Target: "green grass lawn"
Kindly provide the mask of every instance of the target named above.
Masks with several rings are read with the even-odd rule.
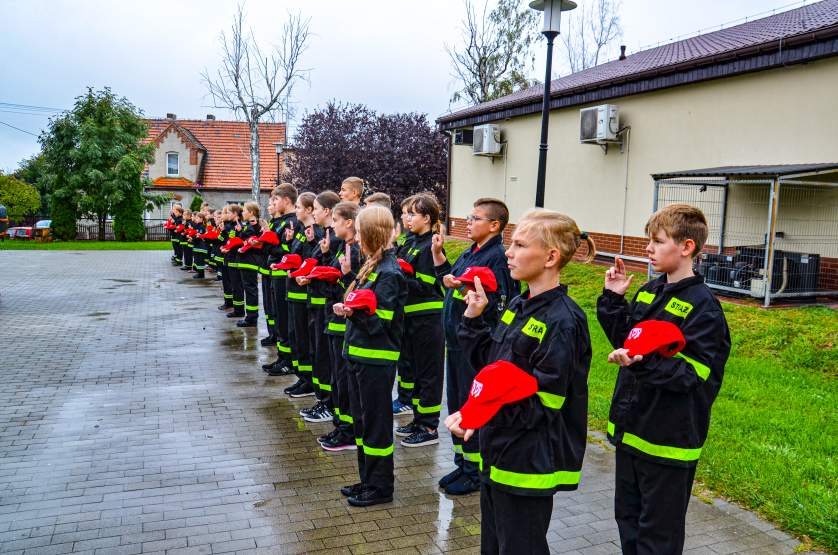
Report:
[[[697,478],[710,490],[757,512],[799,537],[807,537],[822,547],[838,552],[838,311],[826,308],[767,309],[723,303],[732,338],[732,349],[720,395],[714,405],[710,431],[697,472]],[[589,427],[604,433],[617,370],[605,360],[612,348],[596,320],[596,300],[602,289],[605,267],[572,263],[563,270],[561,281],[568,285],[570,294],[588,315],[593,351],[589,380]],[[458,256],[466,244],[452,241],[445,245],[450,259]],[[637,274],[630,294],[645,281],[645,275]]]
[[[41,242],[15,239],[0,241],[0,250],[171,250],[171,243],[167,241],[124,242],[114,241],[63,241]]]

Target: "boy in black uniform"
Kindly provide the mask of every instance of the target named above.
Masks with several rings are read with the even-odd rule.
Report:
[[[171,230],[171,242],[173,250],[172,264],[179,266],[182,264],[182,247],[181,245],[182,237],[180,232],[176,231],[177,226],[183,225],[183,209],[181,203],[177,203],[172,206],[171,215],[170,215],[172,223],[175,227],[175,228]]]
[[[230,276],[230,285],[232,296],[232,301],[233,311],[227,314],[227,318],[235,318],[245,316],[245,300],[243,287],[239,265],[239,255],[238,250],[239,246],[234,247],[226,251],[227,269]],[[232,239],[240,238],[239,236],[243,228],[241,220],[242,216],[242,209],[240,205],[235,204],[227,206],[230,218],[230,227],[227,239],[228,245]]]
[[[550,521],[554,492],[578,489],[587,438],[587,380],[591,357],[591,345],[585,312],[567,295],[567,286],[560,284],[560,270],[572,259],[583,240],[588,246],[588,262],[594,258],[595,246],[570,217],[549,210],[537,209],[529,212],[519,221],[506,254],[512,277],[527,283],[527,291],[511,301],[495,327],[484,319],[489,302],[478,277],[466,298],[467,306],[459,330],[460,343],[475,369],[497,361],[508,361],[530,376],[521,376],[535,383],[534,394],[502,406],[480,430],[481,473],[481,554],[550,554],[546,537]],[[470,426],[465,407],[463,413],[454,413],[445,420],[454,435],[466,435]],[[472,397],[478,398],[483,384],[474,380]]]
[[[261,248],[246,248],[249,240],[258,238],[261,233],[261,226],[259,222],[260,209],[257,203],[251,201],[244,204],[242,213],[244,221],[239,236],[246,244],[238,250],[238,267],[244,292],[245,304],[245,318],[237,322],[237,327],[256,327],[258,322],[259,304],[259,298],[258,273],[261,266]]]
[[[262,367],[271,376],[285,375],[293,372],[293,366],[291,358],[291,346],[289,336],[289,311],[287,301],[287,270],[275,269],[274,265],[279,263],[284,255],[290,252],[290,247],[294,235],[300,231],[300,226],[295,213],[295,206],[298,196],[297,188],[289,183],[282,183],[272,191],[270,203],[275,206],[274,210],[277,215],[273,229],[279,237],[279,245],[268,249],[268,265],[271,269],[271,292],[273,296],[273,305],[275,326],[274,333],[276,338],[277,360]],[[292,239],[288,239],[288,229]]]
[[[520,293],[519,284],[510,277],[501,236],[509,218],[508,209],[502,201],[490,198],[481,198],[474,203],[472,213],[467,219],[467,230],[473,244],[461,254],[453,266],[448,262],[443,251],[444,232],[433,236],[432,250],[437,278],[441,278],[447,290],[444,301],[443,318],[447,352],[447,370],[446,395],[449,413],[456,411],[465,403],[476,372],[463,353],[463,348],[457,336],[457,331],[466,307],[461,284],[453,278],[460,275],[470,266],[481,266],[490,268],[494,274],[498,285],[496,293],[488,293],[489,306],[482,315],[490,326],[496,324],[502,311],[511,299]],[[467,442],[453,435],[455,470],[442,478],[438,483],[449,495],[462,495],[478,491],[480,487],[478,465],[480,460],[478,434],[474,434]]]
[[[275,345],[277,340],[275,331],[276,325],[276,315],[274,307],[270,264],[279,261],[270,255],[279,245],[273,245],[262,243],[262,255],[260,259],[261,264],[259,269],[262,292],[261,298],[268,335],[260,340],[260,346],[271,346]],[[280,214],[277,205],[268,200],[268,212],[270,219],[263,227],[263,232],[270,231],[276,233],[276,228],[280,223],[279,218]]]
[[[632,280],[618,256],[606,275],[604,293],[598,300],[597,318],[615,349],[608,357],[608,361],[620,365],[608,422],[608,440],[616,446],[615,518],[619,529],[623,554],[677,554],[682,552],[685,536],[685,518],[696,467],[709,428],[711,407],[720,389],[730,348],[730,336],[722,308],[702,277],[693,272],[693,259],[700,252],[708,234],[706,219],[698,208],[676,203],[654,213],[645,227],[650,239],[646,249],[652,268],[663,275],[641,287],[630,304],[623,298]],[[661,320],[673,323],[680,328],[686,341],[685,349],[670,359],[658,354],[630,357],[623,344],[635,324],[647,320]]]
[[[393,416],[412,415],[413,395],[415,384],[413,370],[410,361],[410,353],[404,349],[398,363],[397,374],[397,397],[393,402]],[[410,230],[408,224],[408,217],[415,195],[403,200],[401,204],[401,229],[396,242],[396,256],[403,259],[413,240],[414,235]],[[397,435],[401,434],[397,429]]]
[[[191,238],[192,249],[193,253],[193,267],[195,271],[194,279],[204,279],[205,275],[206,263],[208,252],[206,241],[200,236],[206,232],[204,213],[197,212],[193,214],[193,228],[196,232],[195,236]]]
[[[192,244],[188,241],[192,223],[192,210],[186,209],[183,214],[183,223],[184,227],[181,236],[181,244],[183,259],[183,265],[180,270],[192,272],[193,260]]]

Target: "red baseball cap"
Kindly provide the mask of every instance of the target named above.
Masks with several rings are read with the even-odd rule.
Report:
[[[232,237],[234,238],[230,238],[223,248],[230,250],[236,247],[238,247],[244,244],[242,239],[239,237]]]
[[[299,268],[289,274],[290,277],[306,277],[310,272],[313,269],[317,266],[317,259],[313,258],[306,258],[303,262],[299,267]]]
[[[291,253],[283,256],[281,260],[278,264],[273,264],[271,269],[287,270],[292,269],[296,269],[300,267],[302,263],[302,257],[298,254]]]
[[[346,297],[344,304],[346,307],[354,309],[364,309],[371,315],[375,314],[377,307],[377,299],[375,293],[370,289],[358,289],[350,292]]]
[[[639,355],[645,355],[656,352],[665,357],[672,357],[685,347],[686,341],[680,329],[674,323],[658,320],[647,320],[637,324],[630,331],[623,347],[628,350],[628,356],[633,357]]]
[[[495,292],[497,289],[497,281],[495,276],[490,268],[481,266],[471,266],[466,268],[462,275],[454,278],[456,280],[464,283],[469,290],[475,290],[474,285],[474,278],[480,278],[483,289],[488,292]]]
[[[487,423],[498,411],[503,405],[521,400],[535,394],[538,389],[536,378],[510,362],[501,360],[485,366],[477,375],[473,381],[468,399],[460,410],[462,421],[459,426],[463,429],[478,429]]]
[[[414,275],[415,271],[412,265],[401,258],[398,258],[397,261],[400,267],[403,272],[410,275]]]
[[[279,237],[275,232],[271,230],[267,230],[260,235],[258,239],[260,242],[275,246],[279,244]]]
[[[185,226],[185,225],[181,223],[176,226],[175,230],[177,233],[181,233],[183,230]]]
[[[340,269],[330,266],[315,266],[307,276],[309,279],[320,280],[330,283],[334,283],[341,277],[342,273]]]

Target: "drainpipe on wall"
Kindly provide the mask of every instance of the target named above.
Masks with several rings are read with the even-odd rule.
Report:
[[[454,131],[445,131],[444,133],[447,135],[448,143],[447,176],[446,174],[446,208],[445,227],[446,233],[450,233],[451,209],[451,179],[452,157],[452,148],[454,135]]]

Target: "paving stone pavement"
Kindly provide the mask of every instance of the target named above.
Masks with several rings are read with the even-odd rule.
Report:
[[[450,470],[451,442],[446,433],[438,446],[414,449],[395,447],[396,491],[393,504],[363,509],[349,508],[337,489],[356,480],[355,452],[325,454],[314,440],[328,425],[304,423],[296,412],[312,399],[290,400],[280,392],[292,379],[267,377],[259,368],[273,353],[257,344],[264,328],[240,330],[218,310],[220,287],[213,281],[199,283],[168,264],[168,253],[160,251],[4,251],[0,259],[0,552],[25,554],[106,553],[129,555],[137,553],[407,553],[477,552],[479,544],[479,498],[475,495],[459,498],[445,496],[436,488],[437,479]],[[549,537],[553,554],[604,554],[620,552],[612,511],[613,453],[594,441],[588,447],[580,490],[556,495]],[[688,514],[688,554],[751,553],[792,553],[799,542],[752,514],[720,500],[708,504],[693,498]]]

